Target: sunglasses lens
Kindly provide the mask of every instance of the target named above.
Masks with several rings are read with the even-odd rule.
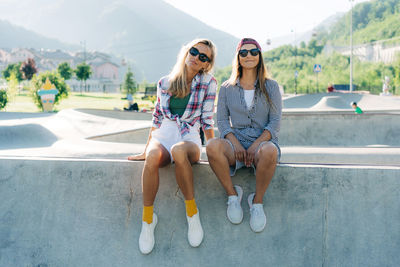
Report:
[[[199,52],[196,48],[192,47],[189,51],[189,52],[192,56],[196,56],[200,53]]]
[[[189,52],[193,57],[197,57],[195,56],[199,55],[199,60],[204,63],[205,62],[211,61],[210,60],[207,55],[203,54],[204,53],[199,53],[198,49],[194,47],[192,47],[189,51]]]
[[[240,50],[239,52],[239,55],[242,57],[246,57],[248,54],[248,50],[242,49],[244,50]]]
[[[256,49],[251,49],[250,52],[252,56],[257,56],[259,53],[260,52],[259,49],[255,48]]]
[[[202,62],[207,62],[208,61],[208,57],[206,55],[202,54],[199,55],[199,60]]]

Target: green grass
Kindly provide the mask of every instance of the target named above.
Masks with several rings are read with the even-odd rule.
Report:
[[[54,110],[59,111],[65,109],[81,108],[96,109],[112,110],[116,108],[121,110],[128,105],[128,101],[125,99],[126,95],[118,93],[113,94],[99,93],[88,93],[70,92],[68,98],[62,99],[59,104],[55,106]],[[16,95],[14,99],[8,103],[4,111],[11,112],[42,112],[36,106],[33,101],[32,97],[27,92],[23,92],[23,93]],[[138,103],[140,109],[144,108],[149,109],[154,106],[152,102],[147,100],[142,100],[138,97],[135,97],[134,101]]]

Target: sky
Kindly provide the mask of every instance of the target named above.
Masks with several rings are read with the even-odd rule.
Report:
[[[195,0],[163,0],[168,3],[213,27],[229,33],[239,38],[248,37],[252,37],[260,42],[265,43],[268,38],[273,42],[273,38],[289,35],[294,35],[311,30],[325,19],[339,12],[348,12],[351,8],[351,4],[350,0],[203,0],[199,1]],[[353,5],[362,2],[367,0],[354,0]]]

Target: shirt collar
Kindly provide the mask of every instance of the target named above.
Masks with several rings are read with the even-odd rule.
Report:
[[[201,74],[199,73],[197,73],[194,77],[192,81],[193,81],[197,83],[199,82],[201,78]]]

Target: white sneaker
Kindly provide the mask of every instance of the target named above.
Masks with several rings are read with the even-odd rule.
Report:
[[[153,215],[153,220],[151,224],[149,224],[146,222],[142,221],[142,227],[139,239],[139,246],[141,253],[145,254],[149,254],[153,249],[155,243],[154,234],[154,230],[158,220],[157,216],[154,212]]]
[[[236,185],[234,185],[234,187],[237,193],[237,195],[231,196],[228,197],[228,201],[227,204],[228,204],[227,211],[227,216],[230,222],[234,224],[239,224],[242,222],[243,216],[243,211],[241,206],[241,202],[243,194],[243,190],[240,186]]]
[[[187,216],[188,228],[188,240],[191,246],[194,247],[198,247],[201,243],[203,239],[203,235],[204,235],[200,220],[199,213],[199,209],[196,214],[191,217]]]
[[[250,209],[250,216],[251,214],[250,221],[250,225],[251,229],[255,232],[262,232],[266,225],[266,217],[263,208],[263,204],[257,203],[254,204],[253,201],[255,194],[256,193],[251,193],[248,198],[248,202]]]

